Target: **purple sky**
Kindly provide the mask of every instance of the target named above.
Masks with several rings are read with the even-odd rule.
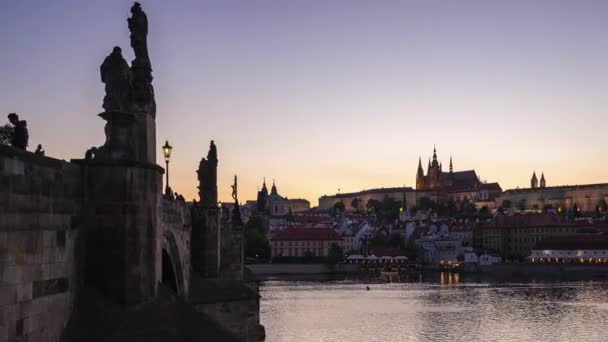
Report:
[[[263,177],[276,178],[280,193],[291,198],[305,197],[315,204],[318,195],[385,186],[414,185],[419,154],[426,161],[436,143],[440,159],[447,165],[451,153],[457,170],[474,168],[487,181],[499,181],[504,188],[528,186],[532,171],[544,171],[549,185],[608,182],[605,143],[608,102],[608,1],[561,1],[345,0],[220,0],[212,1],[141,1],[150,23],[149,45],[158,107],[157,122],[158,149],[167,138],[174,147],[171,174],[174,189],[192,199],[196,192],[194,171],[214,138],[220,154],[220,198],[228,201],[233,173],[239,174],[241,199],[253,199]],[[82,156],[88,147],[103,144],[103,120],[95,115],[101,111],[103,90],[98,67],[114,45],[121,45],[127,60],[132,60],[127,23],[131,1],[0,0],[0,40],[3,44],[0,62],[0,110],[5,113],[16,111],[29,122],[31,148],[42,142],[49,156],[68,159]]]

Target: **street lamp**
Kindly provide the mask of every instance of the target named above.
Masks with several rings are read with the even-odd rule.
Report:
[[[169,189],[169,162],[172,150],[172,146],[169,145],[168,140],[166,140],[165,144],[162,148],[166,164],[166,186],[165,193],[168,193]]]

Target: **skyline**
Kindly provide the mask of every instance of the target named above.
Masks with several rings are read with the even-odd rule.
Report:
[[[157,123],[157,164],[163,165],[160,147],[166,139],[172,144],[171,187],[189,200],[196,197],[196,167],[213,139],[219,147],[219,199],[229,202],[232,177],[238,173],[241,200],[253,199],[263,177],[276,180],[280,193],[291,198],[306,198],[315,206],[320,195],[402,185],[415,187],[415,173],[420,155],[424,163],[436,143],[440,160],[446,163],[452,154],[455,170],[475,169],[483,180],[499,182],[503,188],[528,187],[532,171],[544,172],[549,186],[566,184],[607,182],[600,139],[608,106],[608,39],[601,34],[607,29],[608,4],[590,0],[584,8],[566,1],[500,6],[508,2],[463,1],[457,5],[442,1],[386,1],[376,8],[370,0],[344,8],[344,2],[207,1],[201,4],[186,1],[184,7],[167,6],[158,1],[142,1],[151,22],[150,46],[158,108]],[[131,61],[125,14],[131,1],[111,1],[89,4],[73,1],[8,1],[0,4],[0,36],[8,45],[7,62],[0,64],[0,76],[9,81],[0,85],[0,98],[5,114],[17,111],[29,124],[32,150],[40,142],[49,156],[66,159],[82,157],[86,148],[103,143],[102,120],[96,114],[102,111],[103,85],[99,79],[99,66],[115,44],[120,46]],[[85,129],[72,132],[68,125]]]

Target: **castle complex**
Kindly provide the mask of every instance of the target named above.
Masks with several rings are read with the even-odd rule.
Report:
[[[427,168],[427,173],[425,176],[422,166],[421,158],[419,158],[419,163],[416,175],[416,190],[420,192],[425,192],[435,199],[451,199],[457,201],[467,199],[471,201],[489,201],[502,191],[498,183],[484,183],[480,181],[478,176],[474,170],[454,171],[452,159],[450,156],[449,168],[449,172],[444,172],[442,168],[442,164],[438,161],[436,147],[433,150],[432,162],[430,158]]]
[[[543,171],[539,179],[534,171],[530,181],[530,188],[503,190],[497,182],[489,183],[482,182],[474,170],[454,171],[452,158],[450,157],[448,170],[444,171],[442,165],[437,156],[437,152],[434,147],[432,158],[429,158],[425,173],[420,157],[416,173],[416,189],[408,188],[384,188],[364,190],[357,192],[319,197],[319,209],[330,209],[338,202],[344,202],[346,210],[364,209],[367,202],[371,199],[379,201],[387,197],[400,201],[405,201],[408,208],[414,207],[422,197],[438,201],[452,201],[457,202],[465,200],[475,203],[478,208],[486,206],[490,209],[496,209],[502,205],[506,205],[510,208],[528,211],[539,211],[549,209],[554,209],[559,212],[567,212],[575,210],[581,213],[591,213],[595,211],[607,211],[606,204],[608,200],[608,183],[565,186],[547,186],[547,181]],[[363,203],[359,208],[353,208],[350,204],[355,199]]]

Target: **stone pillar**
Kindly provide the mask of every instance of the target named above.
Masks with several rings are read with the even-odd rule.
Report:
[[[244,230],[244,225],[240,222],[227,222],[223,225],[222,230],[221,277],[225,279],[238,280],[243,280],[244,247],[244,240],[243,236]]]
[[[205,266],[204,275],[207,277],[217,277],[219,273],[221,260],[221,249],[220,245],[221,243],[220,218],[220,212],[219,208],[209,208],[205,210],[206,214],[204,256],[204,268]]]
[[[85,193],[86,228],[85,233],[85,277],[87,285],[97,288],[100,292],[110,299],[127,306],[137,305],[145,302],[156,296],[157,282],[156,266],[159,253],[157,245],[157,231],[159,224],[159,206],[162,183],[162,168],[156,165],[142,165],[133,166],[133,162],[99,161],[83,162],[86,177],[84,181]]]

